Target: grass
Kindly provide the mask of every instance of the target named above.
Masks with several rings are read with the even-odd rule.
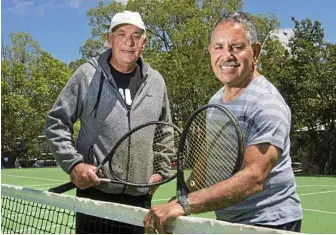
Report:
[[[336,177],[310,176],[297,176],[296,181],[298,186],[297,190],[300,196],[302,203],[304,215],[302,226],[302,233],[336,233]],[[60,170],[62,169],[54,167],[56,168],[34,168],[12,169],[1,169],[1,183],[26,187],[42,190],[46,190],[59,185],[69,180],[69,176]],[[175,180],[169,184],[160,186],[153,199],[153,205],[165,202],[175,195]],[[213,211],[195,216],[200,217],[215,218]],[[68,194],[74,195],[74,190]]]

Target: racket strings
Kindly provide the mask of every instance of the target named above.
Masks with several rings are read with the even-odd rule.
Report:
[[[224,158],[224,160],[232,160],[230,164],[235,164],[235,159],[229,158],[230,155],[231,156],[236,156],[237,152],[237,138],[232,138],[231,134],[224,131],[220,133],[217,132],[223,127],[221,126],[220,126],[215,123],[215,125],[210,124],[207,130],[208,134],[208,136],[214,137],[210,146],[208,146],[210,152],[213,148],[213,152],[217,149],[216,153],[217,152],[221,150],[221,148],[226,148],[227,155],[228,157]],[[234,127],[228,126],[227,125],[227,130],[229,130]]]
[[[146,125],[134,131],[119,144],[109,162],[109,166],[112,177],[117,180],[137,185],[150,185],[150,179],[153,174],[159,174],[165,178],[172,177],[171,168],[172,162],[176,160],[177,149],[180,138],[180,132],[177,128],[172,126],[167,123],[153,123],[149,125]],[[144,165],[144,161],[149,163]]]
[[[237,154],[236,153],[237,147],[237,138],[233,138],[227,133],[223,132],[221,136],[217,136],[216,140],[212,141],[212,143],[216,143],[216,145],[212,144],[209,144],[205,143],[206,139],[204,138],[199,138],[199,136],[195,138],[192,134],[189,133],[187,139],[188,137],[188,144],[193,143],[192,139],[197,139],[197,144],[196,144],[191,145],[195,148],[198,148],[198,152],[200,151],[199,149],[202,145],[203,143],[204,147],[209,147],[208,152],[209,150],[210,152],[213,147],[213,151],[225,147],[227,148],[227,152],[229,152],[233,155]],[[217,134],[219,133],[215,131],[220,129],[222,127],[215,123],[214,125],[210,124],[205,133],[205,128],[203,129],[198,128],[199,130],[200,136],[207,136],[210,140],[211,138],[212,137],[216,137],[216,132]],[[195,120],[193,124],[193,125],[197,125],[198,127],[203,125],[199,120]],[[234,161],[230,163],[234,164]]]
[[[193,121],[189,128],[189,132],[187,136],[188,149],[183,153],[184,161],[184,178],[190,192],[196,191],[214,184],[231,176],[235,168],[239,148],[238,144],[238,138],[235,129],[234,123],[225,115],[217,110],[211,110],[207,109],[198,115]]]
[[[161,131],[156,131],[153,143],[153,147],[154,161],[153,160],[154,172],[152,173],[162,173],[159,171],[165,168],[170,170],[173,162],[175,162],[177,158],[177,150],[180,139],[180,133],[172,128],[168,128],[167,132],[163,132],[162,133],[162,129],[167,129],[167,127],[160,125],[157,130],[161,130]]]
[[[201,152],[202,148],[208,148],[208,155],[212,155],[221,151],[221,149],[224,146],[228,147],[227,153],[228,151],[228,156],[232,155],[234,156],[236,155],[237,143],[236,145],[237,140],[236,139],[232,139],[230,136],[223,132],[221,137],[220,135],[220,139],[213,140],[212,143],[217,142],[216,146],[212,144],[209,145],[204,138],[203,141],[197,141],[200,142],[193,146],[196,150],[196,152]],[[235,164],[235,157],[233,158],[229,158],[227,157],[222,160],[228,160],[230,165]],[[217,128],[212,128],[212,130],[210,129],[206,130],[208,131],[207,135],[210,136],[215,136],[214,131]],[[188,143],[192,143],[194,141],[190,141],[190,136],[188,136],[189,139]],[[231,144],[228,140],[227,139],[231,140]],[[198,139],[201,140],[203,139]]]

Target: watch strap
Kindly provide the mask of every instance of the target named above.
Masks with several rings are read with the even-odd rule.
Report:
[[[187,197],[182,197],[184,198],[180,198],[179,197],[178,202],[183,208],[185,213],[185,215],[189,215],[191,214],[190,211],[189,198]]]

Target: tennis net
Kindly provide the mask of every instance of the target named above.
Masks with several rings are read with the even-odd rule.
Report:
[[[140,226],[142,226],[144,217],[149,210],[141,208],[114,203],[98,201],[66,195],[63,195],[21,187],[1,184],[1,233],[30,234],[66,234],[75,233],[75,216],[76,212],[103,218],[109,220],[113,220]],[[166,231],[173,233],[204,233],[208,234],[239,233],[289,233],[284,231],[230,223],[210,219],[198,218],[189,216],[187,217],[180,217],[166,226]]]

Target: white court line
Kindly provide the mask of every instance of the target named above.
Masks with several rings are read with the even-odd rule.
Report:
[[[336,187],[336,184],[335,186],[333,185],[299,185],[296,187]]]
[[[303,210],[317,212],[323,213],[334,214],[336,215],[336,212],[324,211],[320,210],[310,209],[302,208]]]
[[[325,211],[312,209],[302,208],[303,210],[315,212],[324,213],[331,214],[335,214],[336,216],[336,212]],[[168,202],[169,199],[168,198],[166,199],[162,199],[152,200],[153,202],[158,201],[164,201]]]
[[[50,183],[48,184],[41,184],[31,185],[27,184],[29,185],[25,185],[25,187],[30,187],[41,186],[54,185],[57,183]]]
[[[14,178],[22,178],[33,179],[44,180],[56,182],[62,182],[63,184],[64,180],[57,180],[45,178],[40,178],[34,177],[22,176],[12,175],[6,174],[2,174],[2,176],[6,176]]]
[[[299,194],[299,196],[313,195],[318,194],[322,194],[327,193],[336,192],[336,190],[332,190],[332,191],[315,192],[311,193]],[[155,202],[156,201],[167,201],[171,199],[169,198],[164,198],[166,199],[161,199],[151,200]]]
[[[171,198],[167,198],[165,199],[160,199],[152,200],[152,202],[160,201],[164,201],[168,202],[170,199]]]
[[[46,191],[50,189],[50,187],[46,188],[37,188],[37,190],[44,191]],[[65,191],[64,193],[66,193]],[[70,190],[69,189],[69,191],[70,191]]]
[[[41,230],[43,231],[47,229],[51,229],[60,227],[63,225],[54,225],[50,226],[42,227],[34,228],[26,229],[22,229],[18,231],[16,231],[14,232],[19,234],[31,232],[35,230],[36,232],[36,230],[41,231]],[[67,226],[72,226],[73,224],[74,223],[71,223],[67,224]]]
[[[313,195],[317,194],[321,194],[333,192],[336,192],[336,190],[332,190],[332,191],[316,192],[311,193],[299,194],[299,196]]]

